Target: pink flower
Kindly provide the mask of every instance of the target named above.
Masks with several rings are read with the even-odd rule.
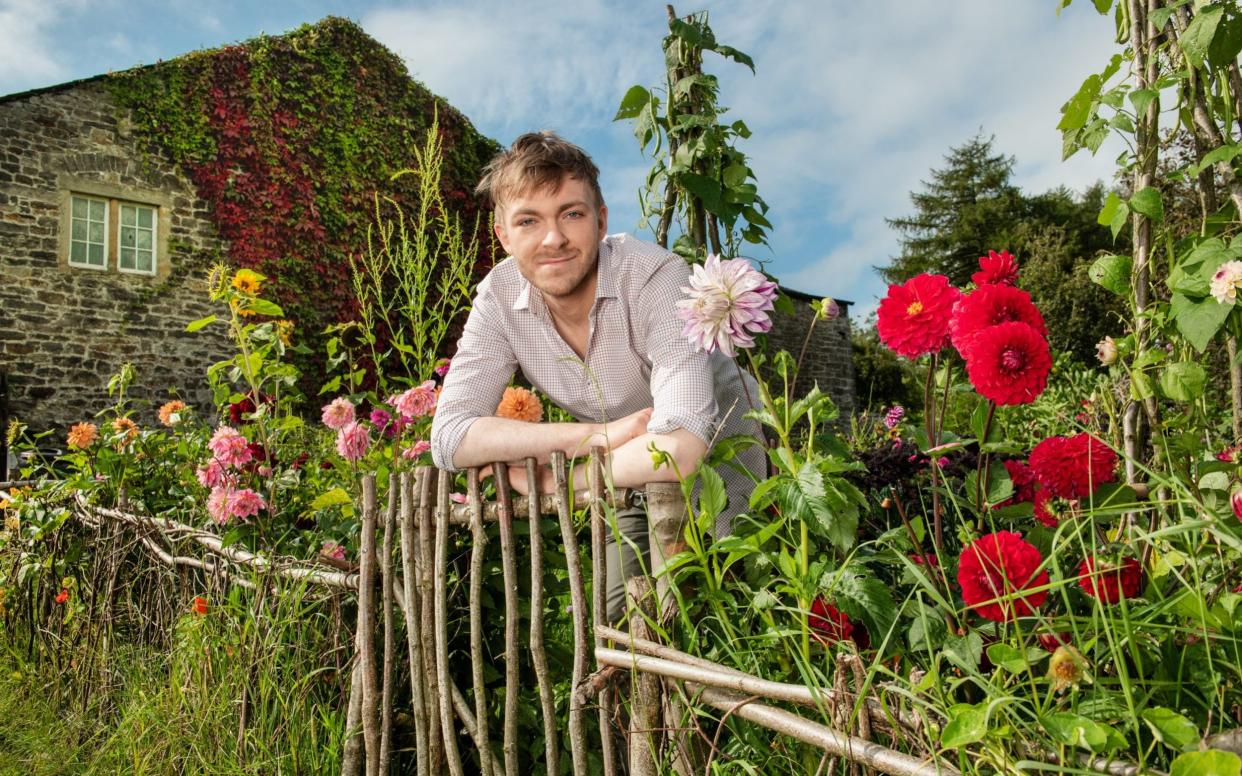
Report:
[[[405,421],[403,417],[399,417],[394,421],[392,415],[385,410],[379,407],[372,409],[369,418],[371,422],[377,429],[381,431],[386,438],[391,438],[397,435],[404,429]]]
[[[417,458],[430,450],[430,445],[429,441],[423,439],[419,439],[410,447],[403,451],[402,456],[408,460],[413,460]]]
[[[769,331],[772,324],[767,312],[772,310],[778,286],[752,267],[746,259],[722,259],[713,253],[703,265],[695,266],[689,279],[690,285],[680,289],[691,298],[676,302],[677,316],[686,322],[682,333],[699,350],[710,352],[718,349],[731,357],[736,356],[736,348],[748,348],[754,345],[753,334]]]
[[[222,525],[227,523],[230,518],[229,504],[231,489],[227,484],[215,486],[207,499],[207,511],[214,521]]]
[[[450,500],[454,502],[454,503],[463,504],[467,502],[467,495],[460,493],[450,493]]]
[[[338,397],[322,408],[322,421],[325,426],[334,430],[339,430],[355,420],[355,407],[346,397]]]
[[[266,502],[260,494],[248,488],[234,491],[229,495],[227,503],[228,511],[235,517],[242,518],[257,516],[260,511],[267,508]]]
[[[400,394],[392,396],[386,402],[397,409],[404,419],[411,420],[431,414],[436,402],[435,382],[428,379],[418,386],[411,388]]]
[[[227,426],[220,426],[213,435],[208,445],[218,462],[225,467],[240,467],[251,460],[252,454],[248,441],[238,431]]]
[[[445,377],[450,369],[451,363],[451,359],[447,358],[442,358],[435,363],[434,370],[435,374],[441,377]]]
[[[1242,489],[1236,489],[1231,495],[1231,506],[1234,516],[1241,520],[1242,520]]]
[[[900,405],[893,405],[886,413],[883,422],[886,428],[891,430],[900,424],[905,415],[905,409]]]
[[[356,461],[362,458],[369,448],[371,442],[369,430],[355,421],[349,423],[339,430],[336,445],[338,453],[348,461]]]
[[[340,561],[346,560],[346,551],[344,547],[335,541],[325,540],[322,544],[320,555],[324,557]]]
[[[223,464],[217,459],[213,458],[204,466],[196,470],[196,477],[202,486],[209,489],[214,488],[224,483],[228,478],[227,470]]]

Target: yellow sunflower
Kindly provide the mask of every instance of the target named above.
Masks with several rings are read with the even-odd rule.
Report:
[[[257,295],[261,289],[262,283],[266,278],[261,274],[249,269],[240,269],[234,275],[232,281],[233,287],[244,294],[253,295]]]

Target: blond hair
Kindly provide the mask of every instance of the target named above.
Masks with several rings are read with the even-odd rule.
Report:
[[[588,184],[595,198],[597,207],[603,206],[604,200],[598,181],[599,170],[585,151],[548,130],[523,134],[518,137],[509,149],[502,151],[493,158],[484,169],[484,175],[476,187],[476,192],[489,198],[497,210],[507,201],[533,191],[556,190],[565,176],[583,181]]]

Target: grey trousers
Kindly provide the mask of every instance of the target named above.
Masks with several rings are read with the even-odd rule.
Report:
[[[607,622],[614,625],[619,624],[626,611],[625,586],[629,578],[645,574],[654,576],[663,565],[663,556],[657,547],[656,567],[652,566],[651,552],[646,511],[640,506],[616,511],[616,530],[610,525],[606,527],[605,565],[606,569],[606,582],[605,593]]]

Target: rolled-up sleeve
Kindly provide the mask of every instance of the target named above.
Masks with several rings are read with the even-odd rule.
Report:
[[[709,356],[706,352],[697,351],[687,338],[682,335],[683,323],[676,315],[676,303],[683,295],[681,288],[688,280],[689,268],[678,256],[670,255],[644,286],[639,295],[636,315],[641,316],[642,325],[636,327],[644,340],[646,351],[651,362],[650,388],[653,400],[653,413],[646,430],[651,433],[667,433],[682,428],[694,434],[710,446],[715,436],[718,420],[718,406],[715,398],[713,372]]]
[[[490,285],[487,278],[481,283],[444,383],[433,420],[430,444],[434,465],[442,470],[455,470],[453,463],[456,450],[472,424],[479,417],[493,415],[516,369],[517,361],[496,311],[497,300],[488,293]]]

